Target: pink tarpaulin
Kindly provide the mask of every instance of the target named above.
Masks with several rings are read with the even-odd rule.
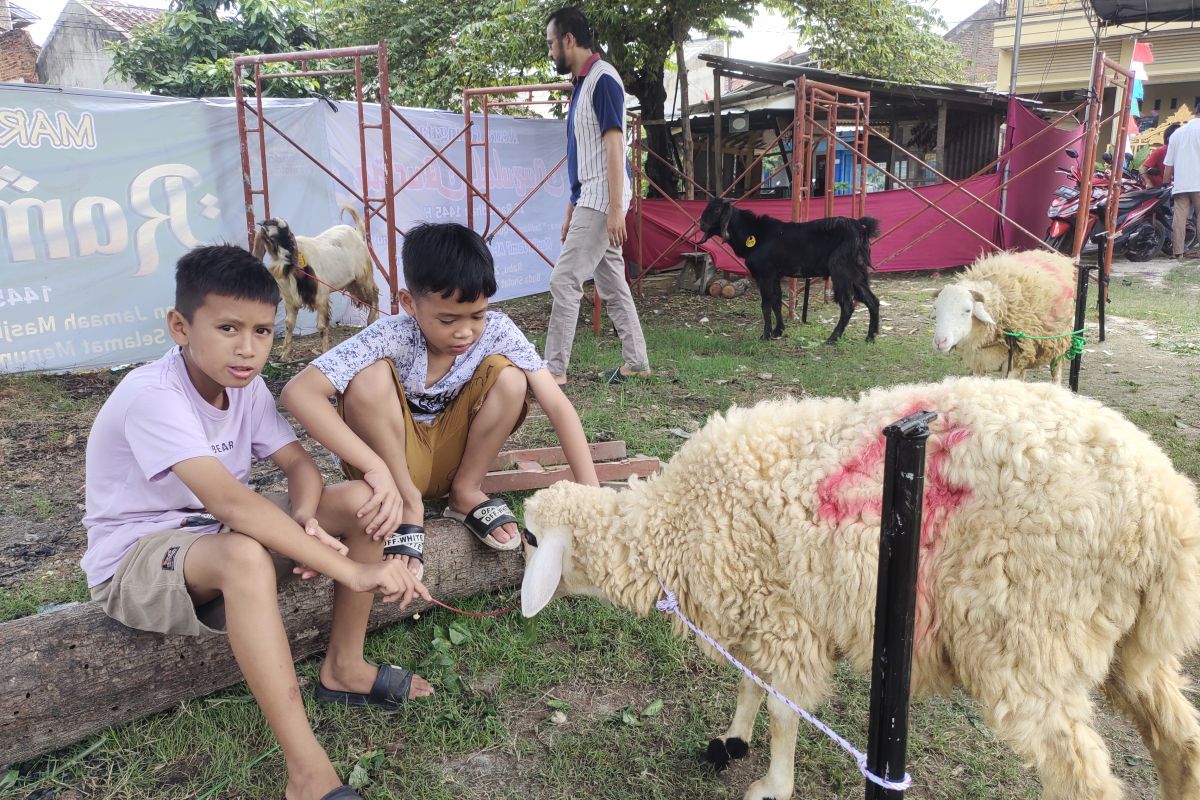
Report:
[[[973,198],[945,183],[916,189],[920,196],[949,213],[962,212],[958,217],[969,229],[983,236],[983,240],[953,222],[905,189],[868,194],[867,215],[879,218],[884,234],[872,244],[873,262],[880,271],[941,269],[971,263],[996,239],[999,176],[992,174],[971,180],[962,186],[985,202],[973,204]],[[643,200],[642,204],[642,250],[639,258],[637,218],[631,213],[628,222],[630,238],[625,248],[625,258],[653,270],[677,265],[685,252],[708,251],[718,269],[745,274],[743,263],[716,237],[699,248],[693,243],[701,237],[692,223],[702,214],[706,201]],[[735,202],[737,207],[785,220],[791,219],[791,200],[760,199]],[[835,197],[833,215],[849,215],[851,196]],[[812,203],[818,216],[823,215],[824,204],[819,198]],[[918,215],[893,232],[887,231],[913,214]],[[691,225],[693,230],[681,241],[676,241]],[[912,245],[921,236],[936,227],[936,231]]]
[[[1052,129],[1034,141],[1028,140],[1049,127],[1048,123],[1010,97],[1007,121],[1006,150],[1011,152],[1010,175],[1016,176],[1045,157],[1050,157],[1025,175],[1010,181],[1005,214],[1040,239],[1045,235],[1048,224],[1047,211],[1055,189],[1070,182],[1066,175],[1054,171],[1057,166],[1070,166],[1075,161],[1063,151],[1069,148],[1081,153],[1083,149],[1082,128],[1076,125],[1068,129]],[[1026,249],[1036,246],[1037,242],[1021,232],[1009,222],[1002,222],[1000,244],[1007,249]]]
[[[1010,182],[1006,200],[1006,213],[1016,224],[1002,220],[998,212],[1001,201],[1001,172],[994,172],[959,184],[943,183],[916,189],[917,196],[906,188],[867,194],[867,215],[879,218],[883,235],[872,244],[873,263],[879,271],[940,269],[964,265],[995,249],[1029,249],[1037,246],[1047,229],[1046,212],[1055,189],[1069,180],[1054,167],[1072,164],[1064,149],[1082,150],[1081,127],[1047,130],[1049,124],[1014,99],[1009,99],[1006,151],[1010,153],[1010,176],[1028,173]],[[624,251],[627,259],[650,270],[671,268],[679,263],[684,253],[705,250],[719,269],[745,274],[745,267],[728,246],[714,238],[699,248],[693,243],[700,238],[694,223],[705,207],[705,201],[677,201],[658,199],[642,201],[641,248],[637,219],[631,212],[628,221],[629,239]],[[753,199],[735,201],[738,207],[787,221],[791,219],[791,200]],[[833,215],[849,215],[851,196],[835,197]],[[822,197],[813,200],[814,217],[824,216]],[[964,224],[948,220],[943,211],[953,215]],[[1029,231],[1032,236],[1022,233],[1017,225]]]

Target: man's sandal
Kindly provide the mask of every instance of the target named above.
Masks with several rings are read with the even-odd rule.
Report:
[[[361,795],[348,785],[342,785],[332,790],[321,798],[321,800],[362,800]]]
[[[516,523],[517,519],[504,500],[497,498],[493,498],[482,502],[465,514],[453,510],[447,507],[442,516],[460,522],[485,545],[498,551],[511,551],[521,546],[520,536],[514,536],[507,542],[502,544],[491,534],[507,523]]]
[[[422,579],[424,571],[423,546],[425,537],[424,526],[411,524],[400,524],[396,530],[385,539],[384,555],[407,556],[412,559],[416,559],[420,566],[415,575],[418,581]]]
[[[321,703],[355,706],[374,706],[389,710],[395,710],[408,701],[414,672],[399,666],[385,664],[380,666],[376,678],[370,691],[366,693],[361,693],[327,689],[319,680],[314,692],[315,699]]]

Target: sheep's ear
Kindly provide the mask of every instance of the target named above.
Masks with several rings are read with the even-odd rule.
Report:
[[[533,617],[547,605],[554,596],[561,578],[564,556],[569,533],[565,528],[549,529],[540,538],[539,546],[534,548],[525,570],[521,590],[521,602],[522,614],[527,618]]]
[[[732,219],[734,209],[732,204],[726,203],[723,208],[721,214],[720,228],[722,239],[728,241],[730,237],[729,226]]]
[[[266,251],[266,244],[264,232],[261,227],[256,229],[252,247],[252,255],[261,261]]]
[[[977,319],[986,324],[995,325],[995,321],[981,301],[977,300],[973,304],[973,316]]]

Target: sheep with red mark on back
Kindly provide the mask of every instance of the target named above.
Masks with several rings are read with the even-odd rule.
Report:
[[[1200,728],[1196,710],[1183,694],[1178,660],[1200,642],[1200,509],[1195,488],[1148,437],[1115,411],[1052,384],[953,377],[941,383],[874,390],[857,399],[780,400],[716,415],[676,453],[661,473],[621,491],[563,482],[534,494],[525,505],[527,566],[522,588],[523,611],[532,617],[557,595],[589,595],[648,616],[660,596],[659,577],[677,595],[682,611],[745,664],[798,704],[813,710],[826,698],[837,658],[866,673],[871,666],[886,425],[920,408],[938,412],[928,442],[913,677],[915,693],[941,693],[959,684],[979,702],[986,722],[1039,772],[1046,800],[1116,800],[1122,794],[1103,741],[1092,726],[1092,690],[1101,689],[1115,707],[1132,718],[1152,754],[1165,800],[1200,798]],[[770,698],[771,767],[746,793],[747,800],[792,796],[797,716]],[[719,765],[745,754],[764,692],[743,679],[731,726],[708,746],[707,757]]]

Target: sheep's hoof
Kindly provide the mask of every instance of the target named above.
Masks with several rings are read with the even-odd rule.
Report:
[[[743,739],[732,737],[725,741],[715,738],[710,741],[706,749],[702,750],[699,754],[700,761],[710,764],[718,773],[729,766],[730,760],[743,758],[748,752],[748,745]]]

